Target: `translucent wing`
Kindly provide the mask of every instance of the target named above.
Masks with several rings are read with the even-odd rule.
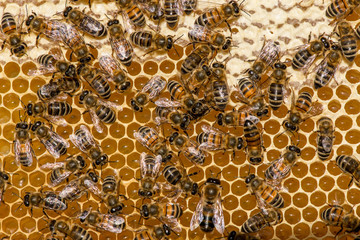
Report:
[[[215,226],[215,227],[219,233],[223,234],[225,229],[224,217],[223,212],[221,201],[221,199],[219,196],[218,198],[214,204],[214,213],[213,222]]]
[[[163,195],[167,197],[167,198],[171,198],[173,202],[176,202],[178,198],[182,193],[183,191],[182,189],[175,186],[171,185],[167,183],[163,183],[161,184],[162,188],[162,191]]]
[[[67,208],[67,204],[62,201],[59,198],[55,193],[51,192],[44,192],[44,196],[45,194],[46,196],[44,199],[45,202],[49,203],[47,206],[45,203],[45,208],[49,209],[58,210],[66,210]]]
[[[325,83],[322,82],[322,85],[326,85],[331,81],[338,69],[340,64],[338,64],[334,70],[334,71],[329,72],[328,68],[328,64],[329,54],[331,54],[331,51],[319,64],[319,65],[315,67],[316,75],[318,75],[318,79],[326,79],[327,82]]]
[[[4,201],[3,200],[2,198],[3,198],[4,187],[0,188],[0,202]]]
[[[85,181],[84,179],[84,184],[87,188],[89,190],[96,195],[100,196],[101,192],[100,190],[94,182],[90,180],[86,179]]]
[[[182,105],[180,101],[172,101],[166,98],[161,98],[157,100],[156,99],[155,103],[157,106],[162,107],[181,107]]]
[[[169,218],[163,217],[159,219],[167,225],[171,227],[170,228],[176,232],[181,232],[182,230],[181,226],[178,221],[178,219],[174,218]]]
[[[37,69],[31,69],[29,70],[28,75],[33,76],[38,76],[47,74],[55,72],[57,70],[53,67],[42,67],[44,66],[41,67]]]
[[[129,58],[133,55],[133,49],[131,45],[125,38],[115,39],[111,37],[110,36],[110,41],[112,48],[115,52],[117,56],[121,61],[125,60]]]
[[[60,156],[60,154],[57,148],[59,146],[52,143],[55,142],[58,144],[61,144],[67,148],[71,145],[64,139],[56,133],[52,131],[49,128],[49,134],[52,141],[44,140],[42,137],[40,140],[44,145],[49,152],[50,154],[54,156],[54,158],[59,158]]]
[[[60,126],[67,126],[67,122],[66,121],[63,117],[59,116],[55,116],[47,115],[46,118],[50,123]]]
[[[81,151],[86,152],[87,152],[88,149],[84,148],[84,146],[83,142],[87,142],[88,143],[94,147],[97,147],[97,145],[92,135],[88,129],[85,125],[81,125],[80,128],[83,133],[84,133],[82,137],[86,138],[83,140],[79,138],[76,137],[76,135],[72,134],[69,136],[70,139],[76,147],[80,149]]]
[[[50,163],[42,164],[44,165],[40,166],[40,169],[51,169],[60,168],[64,168],[66,163],[64,162],[56,162],[54,163]]]
[[[119,69],[121,69],[122,71],[121,65],[115,59],[108,55],[104,55],[100,57],[99,60],[100,67],[106,72],[111,75],[113,75],[113,73]]]
[[[76,45],[84,45],[86,44],[83,37],[82,36],[76,28],[75,26],[68,25],[66,29],[63,30],[65,31],[61,31],[61,39],[64,43],[66,45],[71,49],[73,50],[74,39],[78,40],[77,41]]]
[[[96,33],[104,30],[104,27],[100,22],[88,15],[85,15],[83,19],[82,20],[79,25],[81,29],[82,30],[93,36],[97,34]]]
[[[258,205],[258,206],[261,210],[266,209],[266,203],[264,199],[263,199],[259,193],[260,192],[255,191],[255,194],[254,192]]]
[[[54,187],[58,185],[68,178],[72,173],[72,172],[67,170],[65,171],[53,181],[49,184],[49,186]]]
[[[325,136],[321,138],[321,142],[323,147],[326,152],[331,152],[333,143],[333,138],[326,136]]]
[[[77,179],[70,181],[60,192],[59,195],[61,198],[70,199],[76,199],[81,197],[85,192],[86,191],[82,191],[79,187]]]
[[[98,222],[97,222],[96,226],[104,230],[115,233],[120,233],[122,232],[125,221],[124,218],[123,218],[119,216],[108,214],[101,214],[102,218],[102,221]],[[120,227],[121,226],[123,227]]]
[[[15,161],[18,166],[20,166],[20,154],[26,154],[26,157],[28,160],[29,165],[27,166],[31,166],[33,162],[33,151],[32,149],[30,140],[28,138],[22,145],[20,142],[16,137],[14,144]]]
[[[97,100],[99,103],[104,105],[117,111],[121,111],[123,110],[122,106],[114,102],[110,101],[106,101],[101,99],[97,99]]]
[[[312,65],[314,61],[318,55],[313,55],[309,58],[308,59],[304,65],[301,69],[301,71],[305,74]]]
[[[143,86],[143,87],[141,91],[144,92],[149,92],[149,98],[152,99],[158,96],[163,89],[164,89],[166,85],[166,81],[161,77],[160,76],[156,76],[152,78]]]
[[[89,113],[92,120],[94,126],[97,132],[102,133],[104,129],[103,124],[93,108],[91,108],[90,110],[89,108]]]
[[[146,153],[142,153],[140,157],[140,168],[141,176],[143,177],[147,176],[156,177],[158,174],[160,169],[161,163],[161,159],[163,159],[159,155],[154,158],[154,162],[148,162],[149,160],[149,159],[146,158]],[[151,160],[149,161],[152,161],[152,158]]]
[[[227,135],[224,132],[216,128],[209,125],[202,125],[201,127],[204,132],[209,133],[218,134]]]
[[[262,48],[260,53],[258,59],[263,61],[269,66],[273,65],[274,62],[279,58],[280,54],[280,46],[278,42],[275,42],[271,40],[268,40],[264,45]]]
[[[202,199],[201,199],[198,204],[194,213],[193,214],[190,224],[190,230],[192,231],[196,229],[200,224],[203,220],[204,219],[203,212],[203,203]]]
[[[204,26],[199,25],[195,25],[188,33],[189,38],[198,39],[195,41],[206,42],[204,41],[209,41],[209,39],[204,39],[204,36],[211,36],[212,32],[207,28]]]
[[[134,132],[134,134],[133,134],[136,140],[140,142],[143,146],[147,148],[151,151],[151,149],[149,147],[147,139],[142,136],[139,132]],[[151,135],[157,135],[158,137],[158,133],[152,128],[150,128],[151,133],[152,131]]]

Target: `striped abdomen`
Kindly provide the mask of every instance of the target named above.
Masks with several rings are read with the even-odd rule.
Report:
[[[17,29],[15,20],[11,13],[7,12],[6,11],[3,15],[1,22],[1,28],[3,33],[8,35],[14,33],[16,30]]]
[[[345,215],[345,213],[342,207],[336,206],[325,209],[321,214],[321,216],[322,220],[329,224],[333,226],[341,226],[343,223],[343,219]]]
[[[157,143],[159,139],[158,136],[157,131],[156,133],[153,129],[146,126],[142,126],[138,129],[138,133],[142,136],[140,137],[145,141],[143,141],[145,144],[147,148],[152,149]]]
[[[272,82],[274,83],[271,83],[268,90],[269,98],[269,104],[273,110],[277,110],[281,105],[283,101],[283,85],[284,84]]]
[[[195,21],[195,25],[205,26],[209,28],[213,28],[222,23],[224,19],[222,16],[220,8],[213,8],[211,9],[199,16]]]
[[[299,69],[305,66],[305,65],[309,59],[312,55],[307,48],[305,49],[303,49],[297,52],[294,57],[292,63],[292,67],[295,69]]]
[[[107,30],[103,24],[102,24],[97,20],[85,14],[82,20],[79,25],[79,28],[83,31],[93,36],[94,37],[103,37],[107,35]]]
[[[111,94],[111,90],[110,86],[108,82],[101,74],[97,74],[92,80],[92,81],[88,83],[91,85],[91,86],[97,93],[101,98],[107,99],[109,98]]]
[[[346,173],[353,174],[359,166],[359,164],[358,160],[350,156],[344,155],[340,155],[336,157],[336,163],[339,168],[344,172]]]
[[[356,55],[357,51],[357,41],[355,36],[353,35],[346,35],[342,37],[341,36],[340,43],[342,52],[344,56],[348,61],[352,62],[354,59]]]
[[[260,195],[263,200],[269,205],[275,208],[280,208],[284,207],[284,201],[281,195],[273,188],[268,185],[261,191]]]
[[[295,105],[296,110],[300,111],[298,112],[306,113],[310,110],[312,103],[312,95],[310,93],[306,92],[302,92],[298,97],[298,98]]]
[[[42,65],[46,67],[48,67],[55,66],[55,65],[57,61],[52,55],[48,54],[44,54],[40,55],[37,59],[37,62]]]
[[[179,100],[183,98],[186,93],[184,88],[181,84],[176,81],[172,80],[167,84],[167,88],[170,94],[174,99]]]
[[[47,109],[48,107],[48,114],[52,116],[64,116],[70,114],[72,111],[72,107],[69,103],[65,102],[51,102],[50,104],[49,102]]]
[[[77,129],[79,130],[76,130],[74,134],[75,134],[78,144],[81,145],[81,148],[84,149],[85,152],[90,150],[93,146],[87,139],[88,137],[86,132],[81,129]]]
[[[129,18],[132,23],[137,26],[141,27],[145,26],[146,22],[145,17],[143,13],[139,8],[137,5],[133,4],[130,7],[125,10],[125,11]]]
[[[229,94],[227,85],[225,81],[219,80],[217,81],[213,81],[212,83],[213,99],[219,111],[224,111],[228,103],[229,99]]]
[[[332,64],[328,62],[327,62],[325,67],[320,69],[317,72],[315,76],[314,87],[316,89],[318,89],[327,85],[335,73],[335,69],[336,67]]]
[[[67,147],[61,142],[60,142],[55,139],[51,137],[49,137],[49,138],[45,140],[49,145],[52,145],[55,152],[59,153],[60,156],[65,155],[67,151]]]
[[[123,37],[115,39],[113,38],[109,39],[113,50],[115,51],[116,55],[122,64],[126,66],[130,66],[132,61],[133,51],[133,49],[129,41],[128,41]]]
[[[325,161],[323,160],[327,160],[331,153],[332,149],[333,148],[324,147],[324,145],[322,144],[327,143],[332,144],[332,139],[328,136],[322,136],[320,135],[317,140],[317,151],[319,159]]]
[[[251,121],[249,120],[245,120],[244,127],[244,134],[247,144],[247,146],[260,146],[261,144],[261,139],[260,132],[256,125]]]
[[[249,100],[253,99],[256,95],[257,91],[257,87],[254,82],[250,80],[247,78],[241,78],[238,83],[240,91],[245,98]]]
[[[168,218],[177,218],[181,217],[181,216],[183,212],[179,204],[173,203],[167,203],[163,208],[163,216],[164,216]]]
[[[176,0],[165,0],[164,3],[164,7],[165,19],[169,28],[172,29],[176,28],[179,19],[178,10],[179,7]]]
[[[193,52],[188,56],[186,57],[181,66],[181,74],[186,74],[191,73],[194,69],[198,67],[202,59],[200,55],[195,52]]]
[[[270,165],[265,171],[265,175],[266,179],[272,180],[285,178],[289,173],[288,169],[284,162],[285,161],[276,161]]]
[[[163,175],[167,182],[168,182],[173,185],[175,185],[181,180],[182,176],[180,172],[176,167],[169,165],[165,167],[163,171]]]
[[[326,11],[326,16],[330,18],[337,17],[338,17],[344,14],[350,6],[348,0],[333,0],[333,1],[328,7]]]
[[[97,107],[95,111],[97,116],[98,116],[101,121],[105,123],[110,124],[116,121],[116,115],[114,111],[110,108],[106,106],[102,105],[101,105]]]
[[[131,33],[130,38],[132,43],[140,47],[142,47],[147,48],[151,46],[152,40],[153,35],[149,32],[143,31],[137,31],[139,32],[135,32]]]
[[[211,133],[206,132],[202,132],[198,135],[197,140],[197,142],[200,144],[204,143],[208,143],[209,147],[210,145],[212,149],[217,149],[224,148],[221,146],[225,145],[223,143],[223,141],[224,140],[221,134],[217,134],[210,132]]]
[[[62,198],[53,193],[47,193],[47,194],[44,200],[44,208],[48,209],[57,210],[66,210],[67,208],[67,204],[65,200],[65,199]]]
[[[71,239],[78,240],[93,240],[93,239],[88,231],[77,225],[74,225],[71,230],[69,235],[68,235]]]

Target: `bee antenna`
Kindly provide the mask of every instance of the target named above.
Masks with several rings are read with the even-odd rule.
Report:
[[[104,15],[110,20],[112,19],[105,13]]]
[[[14,212],[18,212],[16,211],[23,205],[23,201],[15,210]]]
[[[251,17],[251,14],[246,11],[242,9],[240,10],[243,12],[250,17]]]
[[[25,200],[20,196],[14,192],[12,192],[12,194],[18,197],[23,201]]]

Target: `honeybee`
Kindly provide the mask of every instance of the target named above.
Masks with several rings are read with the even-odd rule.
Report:
[[[241,232],[246,233],[252,233],[257,232],[268,226],[274,226],[282,222],[283,218],[281,212],[277,209],[271,209],[267,210],[262,210],[256,214],[247,219],[244,223],[241,228]]]
[[[164,224],[161,225],[157,225],[153,226],[149,229],[150,228],[145,229],[141,229],[141,230],[136,232],[134,240],[143,240],[147,239],[151,240],[153,239],[162,240],[164,239],[165,240],[169,238],[165,237],[170,235],[172,230],[171,229],[168,225]]]
[[[92,135],[88,129],[85,125],[81,125],[79,129],[69,136],[70,139],[73,144],[82,151],[87,154],[92,161],[93,165],[95,168],[98,166],[102,167],[103,166],[108,162],[108,158],[107,154],[103,153],[99,146],[98,145],[95,141]]]
[[[319,159],[324,161],[325,160],[330,156],[332,149],[334,138],[335,138],[334,133],[334,128],[333,123],[331,119],[327,117],[321,117],[317,122],[318,127],[317,136],[317,151]]]
[[[89,232],[81,227],[75,224],[74,224],[70,226],[65,222],[60,220],[51,220],[50,225],[49,223],[49,228],[52,234],[55,235],[57,231],[65,235],[65,238],[69,237],[74,240],[82,240],[84,239],[89,240],[93,240],[93,239]]]
[[[30,116],[37,117],[41,117],[57,125],[65,126],[67,125],[66,120],[61,117],[68,115],[72,112],[72,108],[70,104],[65,101],[57,101],[51,100],[53,101],[46,102],[42,102],[30,103],[25,107],[26,113]]]
[[[312,64],[317,57],[321,54],[322,54],[330,48],[330,43],[328,39],[322,35],[319,38],[312,41],[307,44],[304,45],[300,50],[296,52],[292,61],[292,68],[296,70],[300,69],[304,72],[306,72]]]
[[[314,83],[314,88],[317,89],[323,87],[328,84],[333,77],[334,77],[336,72],[340,65],[342,59],[341,56],[341,50],[339,46],[335,44],[334,43],[326,56],[316,68],[316,73]]]
[[[250,174],[245,180],[245,182],[251,194],[255,195],[258,205],[260,209],[265,209],[266,205],[270,206],[274,208],[283,208],[284,206],[284,200],[277,190],[268,184],[267,185],[266,181],[258,177],[253,174]]]
[[[134,134],[135,139],[154,154],[157,156],[160,155],[163,162],[166,162],[171,160],[172,156],[172,152],[168,150],[168,149],[164,141],[161,142],[158,134],[154,129],[147,126],[141,126]]]
[[[251,113],[247,111],[243,111],[237,110],[233,109],[235,110],[224,112],[225,113],[220,113],[217,115],[217,119],[216,121],[218,125],[222,126],[235,127],[240,126],[244,126],[245,120],[248,119],[249,119],[256,124],[259,120],[258,118],[252,115],[251,114]]]
[[[134,55],[133,49],[130,42],[125,38],[124,33],[122,27],[117,19],[113,19],[115,20],[110,20],[107,25],[108,27],[110,37],[110,41],[113,52],[115,52],[117,57],[123,65],[128,66],[130,66],[132,61],[133,53]]]
[[[131,83],[128,79],[127,75],[125,73],[122,69],[120,65],[115,59],[108,55],[105,55],[101,57],[100,56],[99,61],[100,67],[112,77],[108,78],[108,79],[113,81],[115,83],[116,87],[117,90],[122,93],[130,89],[131,87]]]
[[[347,233],[358,233],[360,230],[360,219],[354,215],[353,211],[349,212],[345,211],[346,210],[342,207],[337,205],[333,205],[325,209],[321,214],[321,219],[328,225],[341,227],[340,231],[336,234],[338,234],[343,230],[345,229]]]
[[[44,169],[52,169],[50,177],[51,187],[54,187],[58,185],[68,178],[71,174],[75,174],[77,176],[82,173],[80,172],[86,167],[86,163],[83,157],[79,155],[75,156],[70,156],[66,158],[65,162],[46,163],[39,168]]]
[[[296,163],[301,154],[301,151],[299,147],[292,145],[286,147],[286,151],[285,152],[280,158],[273,161],[270,166],[266,169],[264,174],[265,174],[266,181],[273,186],[277,188],[281,185],[281,181],[289,175],[292,168]]]
[[[94,37],[98,38],[105,37],[107,34],[107,30],[105,26],[97,20],[86,14],[70,6],[67,6],[63,12],[63,14],[64,18],[69,21],[76,26],[81,30],[86,33]]]
[[[210,69],[212,69],[206,64],[204,64],[200,67],[199,67],[193,71],[193,73],[189,78],[184,81],[186,86],[188,87],[190,92],[196,95],[199,93],[200,89],[205,87],[206,86],[210,76],[212,73]]]
[[[173,126],[178,127],[178,126],[185,131],[189,125],[190,123],[191,117],[189,114],[180,112],[174,108],[162,107],[158,106],[155,108],[155,112],[157,116],[154,121],[159,125],[164,122],[170,122]]]
[[[208,9],[203,12],[203,14],[198,17],[195,21],[195,25],[205,26],[206,27],[210,29],[212,29],[218,26],[224,22],[227,24],[231,32],[231,28],[227,20],[231,18],[236,18],[241,16],[240,10],[241,12],[243,7],[244,6],[239,5],[238,3],[234,1],[230,1],[229,3],[225,3],[220,6],[213,8]]]
[[[180,3],[186,15],[189,15],[196,9],[198,1],[196,0],[181,0]]]
[[[349,23],[345,21],[342,21],[337,25],[340,37],[339,41],[342,52],[344,56],[349,62],[353,62],[357,53],[357,41],[355,32]]]
[[[228,50],[231,45],[231,37],[226,37],[222,34],[218,32],[214,32],[203,26],[197,25],[195,25],[188,33],[188,37],[191,42],[198,43],[205,43],[209,44],[215,48],[216,49]]]
[[[12,14],[8,12],[4,12],[1,22],[1,28],[3,33],[6,37],[1,46],[1,51],[4,47],[6,42],[8,42],[10,49],[11,55],[15,54],[15,56],[19,58],[25,55],[27,50],[27,44],[22,40],[21,36],[22,34],[20,29],[18,29],[14,18]]]
[[[18,166],[21,164],[23,166],[28,167],[32,165],[33,161],[33,159],[36,159],[36,156],[32,148],[32,140],[30,136],[30,132],[29,131],[32,125],[20,119],[21,122],[17,123],[15,128],[14,145],[15,161]]]
[[[359,0],[346,0],[342,1],[338,0],[332,0],[332,2],[327,8],[326,12],[326,16],[330,18],[338,18],[336,19],[342,18],[351,13],[352,13],[355,8],[359,6],[360,2]]]
[[[172,38],[174,37],[169,35],[165,37],[164,35],[157,33],[156,32],[155,37],[152,32],[148,31],[136,31],[131,33],[130,37],[131,43],[141,48],[145,48],[145,49],[149,48],[151,49],[147,54],[151,53],[151,52],[159,50],[163,50],[168,51],[174,47],[174,43],[175,43],[177,39],[175,40]]]
[[[275,110],[279,109],[283,102],[285,93],[285,86],[287,83],[289,78],[285,75],[287,74],[286,69],[287,68],[285,64],[281,62],[278,62],[274,64],[274,70],[270,76],[270,84],[268,90],[268,92],[269,104],[272,109]]]
[[[91,211],[91,207],[89,210],[84,211],[80,214],[79,218],[82,223],[88,224],[96,228],[96,230],[101,230],[116,233],[121,233],[125,227],[125,221],[122,217],[110,214],[103,214],[99,212],[95,211]]]
[[[64,139],[59,135],[52,130],[52,125],[51,128],[47,127],[43,122],[37,121],[35,123],[31,125],[31,130],[32,132],[39,140],[45,147],[52,156],[57,159],[58,158],[63,155],[67,153],[67,148],[69,148],[70,144]]]
[[[141,197],[149,198],[153,196],[158,192],[159,188],[158,183],[157,185],[156,180],[159,174],[161,163],[161,156],[157,154],[156,158],[151,155],[147,155],[146,153],[142,153],[140,157],[140,170],[141,178],[140,178],[138,194]]]
[[[244,233],[239,233],[241,232],[237,233],[236,231],[232,231],[227,238],[227,240],[259,240],[258,238]]]
[[[159,0],[147,0],[143,1],[140,1],[141,7],[142,5],[142,10],[147,14],[150,20],[155,21],[159,23],[164,17],[164,9],[162,8],[160,3]]]
[[[186,158],[192,162],[197,165],[201,165],[204,163],[205,157],[205,153],[200,149],[200,145],[194,141],[187,137],[178,133],[179,132],[174,132],[173,134],[169,136],[169,141],[171,145],[174,145],[179,152],[179,155],[182,151]]]
[[[109,124],[111,124],[115,122],[116,118],[116,112],[118,111],[122,111],[122,107],[114,102],[106,101],[103,100],[98,97],[90,91],[89,90],[85,90],[80,94],[79,99],[79,103],[84,105],[84,106],[86,110],[84,113],[89,112],[93,123],[95,128],[97,132],[102,133],[103,131],[103,127],[102,123]]]
[[[55,80],[50,80],[50,82],[40,87],[37,92],[37,95],[41,101],[47,101],[51,100],[55,98],[60,99],[65,99],[64,96],[61,96],[61,93],[64,93],[72,97],[72,96],[76,94],[81,87],[81,84],[77,77],[73,77],[71,78],[67,77],[63,77]]]
[[[136,111],[142,112],[143,111],[143,107],[150,101],[158,97],[161,92],[162,92],[166,85],[166,80],[161,76],[155,76],[150,79],[136,95],[131,99],[130,104],[133,110]]]
[[[85,174],[71,181],[60,191],[59,196],[64,199],[68,201],[73,201],[80,198],[84,193],[88,194],[88,190],[89,190],[93,193],[98,196],[100,196],[101,192],[97,186],[98,178],[97,174],[94,172],[90,172],[90,170],[87,170],[89,171]]]
[[[65,200],[53,192],[42,192],[42,188],[39,193],[34,193],[26,192],[26,193],[23,199],[23,203],[26,207],[30,207],[31,216],[33,216],[33,207],[42,208],[43,210],[44,215],[48,217],[48,216],[45,211],[45,209],[47,209],[57,211],[61,211],[66,210],[68,206]]]
[[[172,30],[176,29],[176,28],[178,24],[180,11],[180,7],[177,0],[164,0],[164,10],[165,18],[167,25],[168,28]]]
[[[232,150],[233,151],[233,155],[234,157],[235,153],[236,150],[240,150],[244,148],[244,141],[241,137],[237,137],[234,135],[229,133],[225,133],[218,129],[210,126],[208,125],[202,125],[201,128],[204,131],[197,136],[197,141],[200,145],[200,149],[205,149],[209,151],[224,150],[224,151],[228,150]]]
[[[109,175],[103,180],[102,189],[102,194],[103,194],[102,198],[108,209],[108,213],[115,215],[120,214],[122,211],[124,207],[123,203],[119,201],[119,196],[121,196],[127,199],[125,195],[123,195],[119,194],[119,190],[120,182],[121,181],[117,182],[114,175]]]
[[[40,16],[39,16],[34,12],[32,12],[32,13],[27,19],[25,23],[28,28],[28,33],[32,31],[38,34],[36,38],[36,46],[38,46],[38,42],[42,34],[46,36],[49,39],[54,42],[58,42],[62,40],[62,36],[66,30],[67,26],[64,23],[57,20],[50,19]]]
[[[201,196],[200,200],[192,217],[190,224],[190,230],[192,231],[200,225],[200,229],[204,232],[212,232],[215,227],[219,233],[223,234],[225,227],[223,211],[221,201],[221,183],[219,179],[213,178],[208,178],[201,192],[200,196]]]
[[[207,59],[208,61],[209,56],[213,51],[210,46],[206,45],[200,45],[192,51],[184,60],[181,66],[181,74],[184,75],[190,74],[197,68],[203,64],[200,63],[204,63]]]
[[[128,18],[131,22],[133,24],[136,26],[140,27],[144,27],[146,24],[146,20],[144,15],[140,8],[135,4],[134,4],[133,0],[116,0],[116,2],[123,11]]]
[[[336,157],[336,164],[344,173],[349,175],[351,176],[351,180],[349,183],[349,188],[354,180],[355,180],[356,185],[360,186],[360,173],[359,168],[360,170],[360,164],[359,160],[352,156],[344,155],[340,155]]]
[[[246,150],[250,163],[257,165],[261,163],[263,159],[263,144],[262,135],[260,131],[254,122],[250,119],[246,119],[244,125],[244,136],[247,144],[246,145]]]
[[[50,81],[49,83],[43,85],[38,89],[37,94],[38,98],[42,101],[45,101],[50,100],[58,96],[61,92],[59,88],[58,83],[54,81]]]
[[[3,170],[1,171],[0,172],[0,202],[4,202],[3,198],[4,192],[5,194],[6,187],[7,185],[11,185],[10,181],[9,180],[9,174],[4,171],[4,167],[5,162],[3,162]]]
[[[87,82],[95,91],[98,95],[99,96],[104,99],[108,99],[111,95],[111,88],[109,82],[108,82],[105,74],[101,71],[98,68],[83,64],[80,64],[77,68],[77,72],[80,78],[81,79]]]

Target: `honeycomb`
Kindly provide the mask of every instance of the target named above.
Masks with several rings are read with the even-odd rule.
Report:
[[[337,77],[337,84],[333,79],[329,85],[314,92],[302,74],[289,69],[291,77],[290,85],[296,92],[303,87],[314,93],[314,97],[323,107],[323,114],[331,118],[336,126],[334,148],[329,160],[322,162],[316,158],[316,122],[320,115],[309,119],[300,125],[300,145],[302,151],[301,158],[283,183],[284,189],[280,192],[286,202],[282,211],[284,218],[282,223],[273,227],[267,227],[257,234],[262,239],[333,239],[339,228],[326,226],[321,220],[319,213],[329,204],[346,204],[354,207],[355,214],[360,217],[360,208],[356,206],[360,201],[360,190],[354,185],[348,188],[350,177],[343,174],[334,161],[335,156],[341,154],[355,155],[360,154],[360,105],[358,100],[360,95],[359,72],[360,56],[356,56],[354,65],[350,67],[343,62]],[[127,94],[113,93],[110,100],[123,105],[123,111],[117,113],[117,120],[114,124],[107,126],[103,133],[96,132],[88,114],[82,114],[83,110],[76,99],[67,98],[73,109],[72,114],[65,119],[68,123],[67,127],[54,126],[56,132],[67,139],[81,124],[86,124],[104,151],[110,158],[110,162],[102,172],[102,176],[114,173],[121,177],[121,192],[129,197],[124,212],[128,227],[120,234],[105,232],[99,233],[92,229],[88,229],[94,240],[117,239],[133,239],[139,214],[132,206],[142,204],[137,194],[138,183],[136,179],[140,177],[139,164],[140,153],[148,150],[134,140],[133,133],[142,125],[154,126],[155,105],[150,103],[143,113],[134,113],[130,107],[130,98],[154,75],[159,74],[168,79],[176,79],[183,59],[191,52],[192,46],[186,46],[187,33],[197,14],[180,18],[180,25],[176,32],[168,30],[163,22],[160,26],[161,33],[179,36],[185,34],[176,49],[179,55],[173,50],[166,53],[155,53],[141,58],[143,52],[136,50],[138,57],[127,70],[133,84],[133,91]],[[1,224],[0,237],[7,236],[19,240],[36,240],[48,234],[47,224],[41,209],[35,208],[31,217],[30,212],[16,195],[23,196],[25,192],[39,191],[41,187],[49,183],[50,172],[39,169],[42,164],[56,161],[37,139],[33,138],[33,146],[37,159],[31,167],[17,166],[14,161],[13,145],[15,124],[19,121],[19,110],[23,113],[21,101],[26,104],[37,101],[36,90],[49,80],[50,76],[30,76],[29,71],[36,68],[35,60],[38,55],[45,53],[55,47],[44,38],[40,40],[39,48],[34,47],[35,35],[30,34],[24,37],[29,47],[28,55],[19,60],[11,57],[7,46],[1,53],[0,77],[0,155],[5,171],[11,174],[11,186],[7,187],[4,197],[4,202],[0,203],[0,214]],[[301,2],[293,0],[270,0],[266,1],[245,1],[245,9],[251,14],[230,22],[236,46],[231,50],[231,57],[227,64],[229,86],[235,84],[242,71],[250,66],[251,62],[244,61],[256,58],[265,38],[279,41],[283,50],[292,49],[306,42],[310,33],[317,36],[323,32],[331,33],[333,29],[325,15],[325,8],[329,1],[317,0],[305,0]],[[233,160],[230,152],[217,152],[209,155],[200,169],[180,155],[188,172],[200,171],[192,179],[200,184],[213,174],[221,171],[223,209],[227,231],[237,230],[251,216],[259,211],[254,196],[249,193],[243,179],[238,177],[248,175],[249,166],[244,152],[239,151]],[[251,166],[251,171],[262,178],[269,162],[276,160],[290,142],[287,136],[278,134],[282,131],[281,123],[286,116],[291,103],[288,99],[281,108],[262,120],[264,145],[266,149],[264,163],[258,166]],[[183,229],[178,239],[212,239],[222,237],[217,231],[206,235],[198,229],[194,231],[189,230],[190,221],[200,197],[191,197],[178,200],[185,210],[180,220]],[[78,222],[74,215],[78,210],[89,208],[104,210],[97,197],[92,194],[89,199],[85,195],[77,201],[69,203],[69,207],[61,216],[51,211],[46,211],[51,218],[66,219],[70,222]],[[27,9],[46,16],[51,16],[63,10],[66,0],[50,1],[31,0],[26,3]],[[104,13],[111,14],[115,6],[113,2],[92,0],[92,14],[103,22],[107,22]],[[24,1],[14,0],[0,3],[4,10],[24,18],[26,14]],[[85,40],[97,48],[91,51],[95,57],[104,52],[112,53],[107,39],[97,40],[85,36]],[[207,122],[213,124],[217,112],[213,111],[201,121],[191,126],[187,132],[194,139],[201,131],[200,124]],[[221,129],[241,136],[243,129],[221,128]],[[200,2],[198,9],[219,4],[207,1]],[[359,18],[356,12],[347,18],[354,26]],[[229,110],[240,105],[232,95]],[[354,239],[353,235],[341,233],[339,239]],[[87,0],[74,4],[82,9],[87,7]],[[68,154],[75,154],[79,150],[72,145],[68,150]],[[172,129],[164,125],[165,135]],[[218,61],[228,57],[220,53]],[[69,61],[70,51],[65,51],[65,56]],[[148,221],[146,225],[151,225],[153,221]],[[160,182],[165,180],[160,176]]]

